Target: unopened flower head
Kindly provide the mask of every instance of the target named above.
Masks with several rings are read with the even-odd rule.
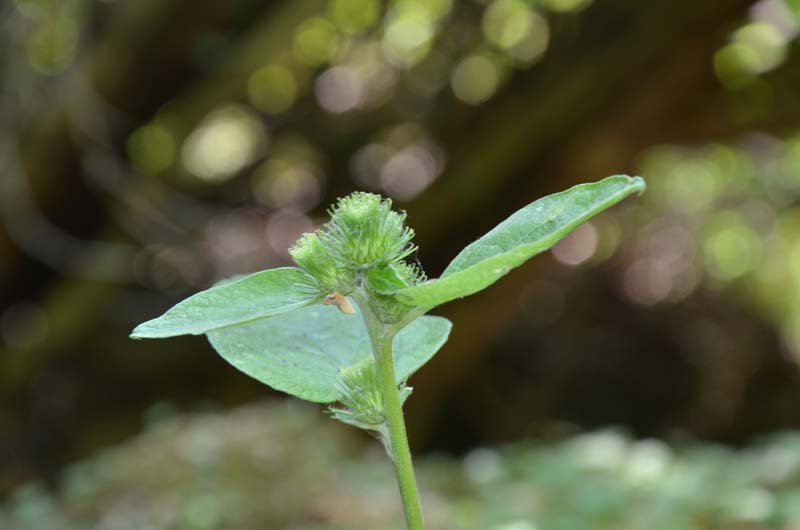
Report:
[[[330,212],[331,220],[320,229],[312,233],[304,234],[289,251],[297,264],[317,279],[321,288],[327,291],[337,290],[346,294],[352,289],[359,274],[391,264],[397,264],[409,279],[417,278],[418,273],[406,269],[406,264],[402,260],[415,250],[411,242],[414,232],[405,225],[405,214],[393,211],[391,201],[371,193],[357,192],[339,200]]]
[[[298,265],[316,279],[322,291],[328,292],[340,289],[354,282],[354,275],[345,268],[341,266],[335,256],[320,238],[320,230],[303,234],[293,247],[289,249],[289,253]]]
[[[357,192],[339,200],[330,212],[331,219],[322,238],[340,253],[340,259],[350,267],[361,270],[377,266],[385,265],[404,258],[414,251],[410,242],[414,235],[413,230],[405,226],[405,214],[391,210],[391,200],[382,198],[378,195],[361,192]]]

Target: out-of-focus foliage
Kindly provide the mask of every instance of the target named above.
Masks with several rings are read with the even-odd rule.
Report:
[[[308,0],[291,7],[277,7],[264,13],[244,2],[224,10],[230,18],[251,16],[248,9],[265,17],[249,41],[225,44],[240,35],[209,33],[190,43],[194,70],[208,74],[198,85],[159,103],[139,125],[127,131],[121,122],[132,117],[127,102],[114,101],[117,77],[133,64],[115,61],[115,53],[135,53],[128,48],[142,45],[136,24],[168,17],[171,2],[123,2],[103,7],[87,0],[15,0],[7,21],[19,29],[3,33],[6,46],[26,49],[25,60],[11,63],[8,91],[27,88],[7,101],[8,123],[28,123],[57,80],[72,87],[64,104],[81,152],[79,159],[94,188],[111,195],[119,225],[141,248],[119,243],[81,250],[76,241],[49,224],[34,205],[35,188],[23,175],[24,157],[17,153],[3,164],[11,176],[6,193],[14,193],[19,203],[7,206],[12,238],[40,260],[59,270],[69,269],[81,251],[111,254],[96,272],[81,264],[78,273],[161,289],[205,286],[211,279],[287,262],[286,248],[317,220],[308,213],[321,202],[330,177],[331,156],[344,158],[357,185],[406,202],[418,196],[442,174],[447,160],[428,123],[437,108],[431,102],[482,104],[511,80],[513,71],[531,68],[547,50],[550,37],[548,17],[575,15],[591,3],[587,1],[551,1],[495,0],[486,5],[456,4],[448,0],[396,0],[388,3],[345,0]],[[324,134],[327,127],[342,128],[361,145],[349,145],[350,152],[335,153]],[[228,203],[246,200],[254,204],[239,214],[219,210],[218,197],[206,204],[205,198],[216,193],[227,195]],[[37,220],[48,239],[63,242],[58,252],[41,244],[42,232],[18,226],[23,215]],[[108,18],[126,29],[115,35],[92,34],[92,23]],[[123,158],[109,142],[109,132],[125,135]],[[215,63],[214,56],[231,54],[227,63]],[[302,123],[324,123],[323,130],[306,127]],[[268,244],[254,244],[265,230]],[[138,184],[122,183],[134,175]]]
[[[621,289],[631,301],[645,306],[679,302],[700,288],[727,293],[758,311],[774,324],[783,338],[787,350],[800,362],[800,210],[800,136],[795,132],[781,136],[755,131],[732,143],[716,143],[700,146],[661,145],[649,148],[640,157],[640,170],[649,177],[652,187],[645,206],[623,224],[627,229],[620,231],[626,257]],[[753,113],[774,97],[774,88],[762,78],[784,62],[800,31],[798,3],[771,0],[759,2],[751,9],[749,21],[732,33],[729,43],[714,56],[716,76],[732,91],[746,93],[751,99]]]
[[[755,433],[800,425],[800,372],[786,360],[797,352],[794,152],[799,119],[797,0],[735,0],[648,2],[637,0],[391,0],[235,0],[14,0],[0,4],[0,466],[0,491],[26,478],[52,475],[64,462],[135,433],[142,408],[164,397],[186,404],[211,399],[229,405],[258,397],[263,390],[222,364],[202,340],[182,339],[160,344],[127,341],[129,329],[220,278],[288,264],[288,246],[323,219],[322,205],[358,187],[391,196],[417,229],[421,262],[435,278],[456,252],[519,207],[548,193],[617,172],[644,173],[658,188],[628,215],[619,209],[582,226],[547,257],[514,272],[471,304],[451,303],[440,310],[457,324],[447,348],[417,377],[407,409],[416,448],[458,448],[535,433],[563,421],[595,426],[617,421],[653,437],[679,430],[740,442]],[[682,171],[663,166],[673,158]]]
[[[785,61],[793,41],[800,32],[800,13],[795,2],[782,0],[764,0],[755,4],[750,12],[749,21],[734,31],[729,38],[729,42],[714,55],[714,69],[720,81],[730,90],[739,90],[754,85],[761,84],[761,90],[771,90],[759,77],[780,67]]]
[[[800,137],[792,136],[782,139],[766,134],[753,134],[734,144],[718,144],[699,147],[668,145],[654,147],[643,153],[641,167],[650,177],[651,191],[644,205],[619,225],[625,258],[620,290],[632,301],[643,306],[679,303],[698,289],[725,293],[763,315],[779,330],[787,350],[800,362],[800,207]]]
[[[0,524],[7,530],[81,530],[95,528],[122,530],[188,530],[276,528],[299,530],[402,529],[400,509],[391,479],[391,469],[374,443],[367,447],[331,421],[322,420],[316,409],[289,402],[248,406],[226,414],[210,413],[174,417],[154,423],[145,433],[125,444],[67,468],[55,494],[36,484],[20,487],[0,508]],[[445,530],[566,530],[585,528],[700,530],[705,529],[791,529],[800,523],[800,434],[777,435],[744,451],[709,445],[684,443],[677,449],[657,440],[633,440],[618,431],[607,430],[573,437],[551,445],[519,444],[498,449],[474,449],[462,459],[432,456],[419,459],[419,472],[429,528]]]

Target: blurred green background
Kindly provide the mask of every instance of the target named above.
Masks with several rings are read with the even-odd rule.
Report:
[[[131,327],[223,277],[288,264],[287,246],[325,219],[325,208],[337,197],[356,189],[381,192],[407,211],[427,274],[435,278],[459,249],[520,207],[545,194],[616,173],[642,174],[649,192],[584,225],[554,249],[483,293],[438,310],[456,325],[449,344],[411,383],[416,389],[406,408],[413,448],[433,470],[441,453],[454,458],[509,442],[552,441],[611,426],[624,430],[615,440],[659,439],[671,444],[715,442],[738,448],[800,424],[800,1],[686,0],[643,2],[635,0],[300,0],[14,0],[0,4],[0,495],[23,497],[32,480],[58,493],[67,467],[134,438],[159,417],[230,409],[262,398],[283,399],[225,364],[201,337],[135,342],[126,338]],[[796,439],[788,434],[770,441],[800,463]],[[353,435],[342,446],[363,450],[365,440]],[[575,520],[544,528],[582,528]],[[618,512],[637,504],[620,496]],[[332,421],[317,412],[313,428]],[[771,519],[778,527],[799,516]],[[800,481],[783,463],[786,480]]]

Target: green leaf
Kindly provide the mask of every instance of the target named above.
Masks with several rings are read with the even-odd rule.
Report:
[[[374,290],[381,294],[392,294],[398,291],[409,287],[409,285],[400,274],[394,264],[389,264],[388,266],[378,269],[371,269],[367,274],[369,283]]]
[[[268,319],[212,331],[208,335],[210,343],[222,357],[239,370],[273,388],[306,400],[323,403],[335,402],[340,396],[338,381],[340,369],[354,364],[371,355],[371,348],[367,332],[360,314],[352,315],[344,314],[334,307],[317,305],[301,309]],[[406,379],[429,360],[447,340],[452,324],[442,317],[425,316],[417,319],[397,334],[393,342],[395,367],[398,383]]]
[[[446,269],[440,278],[410,288],[397,291],[396,296],[405,302],[425,308],[431,308],[455,299],[475,293],[488,287],[511,270],[537,254],[550,248],[586,220],[612,206],[633,193],[642,193],[646,187],[643,178],[620,175],[609,177],[599,182],[579,185],[565,191],[542,198],[519,210],[482,237],[462,250]]]
[[[161,316],[139,325],[131,334],[131,338],[162,338],[188,334],[201,334],[217,329],[277,315],[315,303],[322,298],[315,286],[313,278],[300,269],[288,267],[267,270],[248,275],[234,281],[219,284],[186,299],[174,306]]]

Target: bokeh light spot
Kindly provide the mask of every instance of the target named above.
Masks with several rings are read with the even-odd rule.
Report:
[[[254,72],[248,83],[248,96],[251,103],[260,110],[269,114],[278,114],[290,108],[294,103],[297,96],[297,83],[292,73],[288,68],[278,65],[267,65]]]
[[[787,54],[788,35],[773,24],[762,22],[753,22],[742,27],[732,34],[731,42],[716,53],[713,60],[715,72],[720,81],[729,89],[740,89],[754,84],[758,75],[773,70],[784,62]]]
[[[491,98],[497,89],[500,81],[498,69],[493,61],[483,55],[471,55],[460,62],[453,71],[451,79],[451,86],[457,98],[468,104],[477,105]]]
[[[391,151],[387,146],[377,143],[370,143],[357,151],[352,157],[350,163],[350,168],[356,181],[366,188],[376,190],[381,188],[380,177],[381,170],[391,155]]]
[[[381,184],[385,192],[390,196],[401,201],[411,200],[427,188],[438,176],[441,169],[433,153],[421,145],[411,145],[401,150],[389,158],[380,171]]]
[[[565,238],[553,247],[552,251],[553,255],[557,261],[565,265],[572,266],[576,266],[586,261],[592,257],[597,249],[598,243],[598,233],[592,222],[587,222],[581,225]]]
[[[671,451],[669,446],[660,440],[650,439],[646,439],[632,443],[626,463],[626,470],[627,474],[632,481],[640,484],[651,483],[661,478],[663,473],[667,468],[670,462],[671,456]]]
[[[270,247],[275,253],[287,257],[289,247],[294,244],[301,235],[314,229],[312,221],[303,213],[295,210],[285,209],[278,212],[271,216],[267,222],[266,229],[267,240]]]
[[[265,234],[266,220],[263,209],[241,208],[223,213],[212,218],[206,225],[206,246],[213,265],[215,278],[223,278],[233,276],[269,267],[274,261],[274,256],[266,242]]]
[[[72,62],[77,52],[79,36],[79,25],[72,15],[62,15],[47,23],[44,23],[33,32],[26,40],[25,49],[28,60],[32,68],[41,73],[49,75],[54,75],[63,72]]]
[[[175,159],[177,146],[175,138],[166,128],[156,123],[151,123],[136,130],[129,136],[126,146],[126,151],[131,164],[138,172],[147,175],[156,175],[171,167]]]
[[[470,482],[477,483],[486,483],[497,479],[503,472],[501,459],[497,452],[491,449],[483,448],[479,448],[473,450],[465,456],[463,463],[464,474]]]
[[[324,174],[320,166],[321,153],[302,136],[289,135],[282,138],[273,146],[271,156],[254,171],[251,182],[255,198],[262,203],[277,209],[291,209],[301,211],[306,211],[316,206],[321,199],[324,180]]]
[[[787,41],[792,40],[800,34],[800,3],[796,0],[759,0],[750,7],[750,19],[756,22],[762,22],[767,23],[775,27]]]
[[[239,105],[228,105],[209,114],[185,140],[182,147],[181,156],[184,167],[192,174],[203,180],[217,182],[227,180],[258,157],[266,144],[267,138],[266,131],[257,117],[244,107]]]
[[[495,0],[485,10],[482,20],[482,29],[487,41],[502,49],[512,58],[523,63],[530,63],[542,55],[546,49],[549,42],[549,26],[546,20],[536,12],[531,10],[527,3],[521,0]]]
[[[547,20],[539,14],[531,11],[527,16],[529,30],[526,32],[521,40],[508,48],[506,52],[510,57],[522,63],[532,63],[539,59],[544,53],[549,45],[550,37],[550,29]]]
[[[322,17],[313,17],[306,20],[297,27],[293,40],[293,50],[298,59],[310,66],[318,66],[329,62],[335,55],[338,48],[338,34],[335,26],[329,21]]]
[[[757,59],[754,63],[747,63],[753,68],[752,73],[763,73],[773,69],[782,63],[786,56],[786,39],[773,25],[765,23],[751,23],[736,31],[733,35],[733,41],[749,48],[754,51]]]
[[[322,73],[317,79],[315,86],[315,95],[321,107],[329,112],[339,114],[356,109],[365,97],[365,89],[363,81],[356,71],[350,68],[342,66],[335,66]]]
[[[256,198],[261,202],[270,206],[278,208],[290,207],[301,210],[307,210],[315,206],[321,198],[321,187],[320,180],[311,167],[300,164],[292,165],[282,161],[269,161],[254,174],[253,187]]]
[[[759,237],[740,215],[732,212],[725,212],[720,214],[714,219],[709,227],[709,233],[703,243],[703,247],[707,269],[715,278],[725,281],[734,279],[754,269],[759,264],[761,253],[761,241]]]
[[[362,33],[372,28],[376,23],[380,15],[381,6],[379,0],[331,0],[328,7],[328,14],[330,18],[343,33],[351,35]]]
[[[630,265],[625,272],[624,279],[624,290],[629,299],[635,303],[646,306],[651,306],[663,301],[668,297],[673,287],[673,277],[665,264],[653,259],[643,258]]]
[[[431,47],[431,41],[435,33],[434,18],[429,10],[422,4],[414,2],[403,2],[393,8],[389,14],[385,27],[383,43],[388,58],[400,66],[408,67],[417,63],[427,55]]]
[[[749,46],[737,43],[733,43],[726,46],[714,54],[713,63],[715,72],[719,80],[729,89],[737,89],[750,85],[755,82],[754,72],[758,71],[760,62],[757,52]]]
[[[612,257],[615,253],[620,244],[622,230],[618,222],[612,216],[605,216],[593,221],[593,224],[598,233],[598,241],[596,250],[591,260],[595,263],[600,263],[606,261]]]

